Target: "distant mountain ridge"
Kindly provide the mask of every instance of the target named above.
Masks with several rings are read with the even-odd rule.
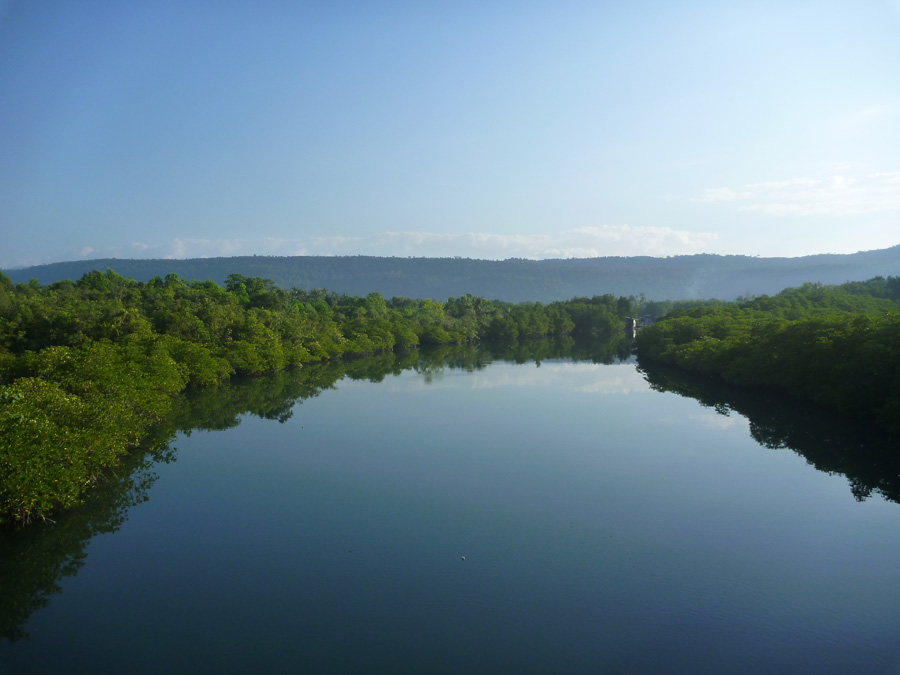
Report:
[[[443,300],[468,294],[512,302],[533,301],[547,302],[601,294],[645,296],[653,300],[705,298],[733,299],[742,295],[772,294],[810,281],[832,284],[869,279],[876,276],[900,276],[900,245],[891,248],[847,254],[826,254],[792,258],[765,258],[731,255],[698,254],[664,258],[644,257],[615,257],[537,260],[511,259],[500,261],[459,258],[412,258],[360,256],[304,256],[288,257],[254,256],[184,259],[101,259],[55,263],[5,271],[14,282],[26,282],[34,277],[45,285],[65,279],[76,280],[89,271],[112,269],[120,274],[141,281],[172,273],[189,280],[212,280],[220,284],[232,273],[269,278],[282,288],[324,289],[359,296],[378,291],[387,298],[398,296]]]

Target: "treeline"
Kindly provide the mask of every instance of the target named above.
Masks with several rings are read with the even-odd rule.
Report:
[[[172,410],[173,398],[187,387],[217,385],[233,376],[274,372],[316,361],[410,349],[423,345],[461,344],[480,340],[507,341],[543,336],[602,335],[621,330],[624,318],[637,310],[633,299],[605,295],[560,302],[510,304],[467,295],[441,302],[403,298],[384,299],[378,292],[361,298],[325,291],[283,290],[269,280],[232,273],[223,287],[213,282],[188,282],[174,274],[140,283],[109,270],[44,286],[35,281],[15,284],[0,273],[0,524],[21,523],[45,518],[56,509],[78,504],[92,484]]]
[[[660,361],[739,385],[778,389],[855,417],[872,419],[892,433],[900,433],[900,277],[877,277],[865,282],[854,282],[832,287],[813,284],[786,290],[776,296],[690,309],[677,309],[663,319],[641,331],[636,342],[640,360]]]
[[[596,293],[596,288],[620,296],[645,294],[654,299],[691,299],[715,297],[731,301],[745,294],[777,293],[781,289],[808,281],[835,283],[895,273],[900,263],[900,245],[888,249],[847,254],[814,255],[797,258],[761,258],[746,256],[701,254],[659,258],[644,256],[541,260],[477,260],[465,258],[435,258],[356,256],[245,256],[178,260],[166,259],[105,259],[74,261],[6,270],[13,281],[25,283],[34,276],[46,285],[63,279],[77,279],[89,271],[111,269],[142,282],[171,273],[192,281],[211,280],[223,284],[230,273],[272,279],[280,288],[325,288],[345,294],[363,296],[376,290],[387,298],[397,296],[433,299],[442,302],[450,296],[474,295],[514,302],[529,301],[553,302]]]

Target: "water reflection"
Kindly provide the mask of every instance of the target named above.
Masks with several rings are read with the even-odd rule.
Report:
[[[54,523],[39,524],[17,532],[5,532],[0,539],[0,566],[4,578],[0,608],[0,638],[15,640],[28,636],[22,628],[30,615],[47,604],[51,596],[61,591],[60,582],[64,577],[75,575],[86,561],[85,549],[89,541],[97,535],[114,532],[127,520],[130,509],[148,499],[148,491],[157,477],[151,468],[159,462],[168,462],[174,459],[173,451],[167,449],[136,452],[126,457],[122,464],[96,488],[88,503],[63,515]]]
[[[639,361],[639,370],[654,390],[674,393],[696,399],[701,405],[714,409],[719,415],[728,416],[736,413],[748,418],[750,435],[761,445],[770,449],[789,449],[804,457],[811,466],[830,474],[842,474],[847,477],[852,494],[859,502],[876,493],[891,501],[900,503],[900,459],[896,452],[896,440],[878,428],[855,420],[851,420],[777,392],[761,391],[729,386],[711,379],[695,376],[665,365]]]
[[[563,358],[606,365],[631,359],[631,342],[621,336],[609,342],[578,343],[570,339],[537,341],[510,345],[462,346],[311,365],[299,371],[281,373],[266,377],[237,380],[218,388],[189,392],[167,423],[157,429],[146,450],[134,453],[92,494],[88,504],[60,516],[58,521],[0,535],[0,565],[4,579],[0,607],[0,636],[11,641],[27,637],[24,628],[29,617],[60,591],[63,578],[77,574],[85,561],[88,542],[99,534],[115,532],[127,519],[130,508],[148,499],[149,491],[156,477],[152,467],[160,462],[174,462],[177,450],[167,444],[178,432],[188,435],[195,430],[223,430],[237,426],[245,414],[282,423],[291,418],[294,406],[331,388],[344,378],[377,382],[411,369],[420,374],[425,382],[449,371],[479,372],[497,361],[524,363]],[[763,446],[774,449],[791,448],[819,470],[847,475],[855,498],[862,500],[875,492],[900,503],[900,461],[891,455],[891,440],[876,430],[842,420],[794,401],[722,386],[668,369],[641,364],[640,369],[652,389],[689,396],[723,415],[740,414],[748,418],[751,435]]]
[[[472,371],[484,369],[494,361],[537,362],[548,359],[573,358],[607,364],[630,357],[631,343],[618,337],[608,342],[576,342],[570,338],[540,340],[510,344],[453,346],[395,354],[391,353],[360,359],[313,364],[297,371],[283,372],[265,377],[238,379],[218,387],[186,392],[175,413],[148,438],[145,449],[131,453],[113,474],[108,475],[83,506],[60,515],[54,523],[44,523],[0,535],[0,565],[4,579],[0,604],[0,637],[13,641],[28,637],[23,627],[31,614],[47,604],[51,596],[61,591],[60,581],[65,577],[75,575],[84,564],[88,542],[99,534],[116,532],[127,519],[130,508],[149,499],[149,490],[157,477],[152,468],[156,463],[175,461],[176,449],[168,445],[178,432],[189,435],[196,430],[224,430],[238,426],[244,414],[285,423],[291,417],[294,405],[333,387],[343,378],[378,382],[412,368],[427,380],[446,369]]]

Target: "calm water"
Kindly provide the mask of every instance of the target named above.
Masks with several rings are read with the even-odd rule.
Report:
[[[877,492],[860,502],[857,496],[898,477],[854,478],[856,497],[845,474],[814,469],[821,460],[759,444],[760,424],[732,411],[727,417],[691,398],[653,390],[633,362],[608,365],[562,359],[518,364],[484,358],[469,367],[396,367],[379,382],[345,377],[334,384],[300,385],[285,376],[255,383],[251,404],[275,420],[243,413],[236,427],[228,406],[241,410],[239,385],[195,405],[222,416],[201,426],[232,428],[178,435],[176,461],[156,464],[153,487],[132,489],[130,509],[120,495],[106,497],[55,525],[4,538],[0,554],[6,619],[22,614],[24,638],[0,643],[0,673],[492,672],[900,672],[900,506]],[[259,398],[278,389],[288,396],[287,408]],[[791,430],[812,448],[835,441]]]

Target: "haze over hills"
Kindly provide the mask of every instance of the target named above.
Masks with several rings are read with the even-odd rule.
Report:
[[[540,260],[510,259],[501,261],[460,258],[413,258],[361,256],[233,257],[183,259],[101,259],[55,263],[4,271],[15,282],[27,282],[33,277],[45,285],[65,279],[76,280],[89,271],[112,269],[120,274],[141,281],[172,273],[189,280],[212,280],[220,284],[232,273],[269,278],[282,288],[323,289],[359,296],[378,291],[387,298],[398,296],[443,300],[468,294],[512,302],[533,301],[547,302],[601,294],[645,296],[654,300],[708,298],[731,300],[742,295],[772,294],[810,281],[832,284],[900,274],[900,245],[885,249],[846,254],[828,254],[791,258],[769,258],[704,254],[669,257],[614,257]]]

